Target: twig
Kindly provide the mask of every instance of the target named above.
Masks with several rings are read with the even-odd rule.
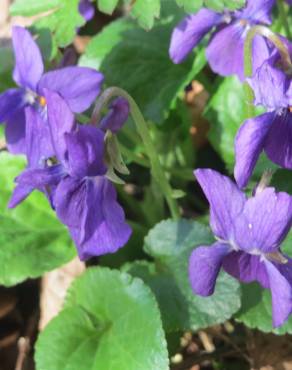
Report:
[[[203,345],[206,352],[210,353],[214,352],[215,348],[215,347],[212,340],[209,335],[205,332],[204,331],[200,331],[199,330],[198,335]]]
[[[28,337],[20,337],[18,341],[18,355],[16,363],[15,370],[24,370],[24,368],[26,357],[30,349],[30,341]]]

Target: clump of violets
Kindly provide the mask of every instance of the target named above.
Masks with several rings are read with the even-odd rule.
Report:
[[[253,89],[255,96],[255,104],[260,105],[266,108],[267,112],[259,116],[246,120],[241,127],[236,135],[235,144],[236,163],[235,168],[235,179],[240,187],[246,186],[255,166],[259,156],[264,151],[271,161],[286,169],[292,169],[292,115],[291,111],[292,101],[292,65],[291,60],[284,60],[276,48],[271,56],[264,61],[260,67],[256,69],[252,77],[248,79],[248,82]],[[283,43],[287,48],[287,54],[292,56],[292,45],[286,40],[282,39]]]
[[[244,79],[244,42],[249,29],[255,25],[262,24],[269,25],[271,22],[270,16],[272,8],[274,4],[274,0],[248,0],[245,7],[237,11],[231,12],[218,13],[209,9],[203,8],[195,14],[187,16],[182,22],[177,25],[172,34],[169,52],[170,56],[174,63],[181,63],[203,38],[208,33],[214,28],[214,30],[206,50],[207,59],[213,71],[223,76],[227,76],[235,74],[242,80]],[[270,47],[267,41],[261,36],[256,36],[253,45],[253,62],[254,68],[259,67],[262,63],[270,54]]]
[[[205,194],[210,204],[210,225],[217,241],[211,246],[200,246],[193,251],[190,258],[189,273],[192,288],[195,294],[206,296],[213,294],[217,276],[221,268],[234,277],[245,283],[256,281],[263,287],[271,290],[272,301],[273,324],[276,328],[285,322],[292,311],[292,260],[281,252],[280,246],[290,229],[292,221],[292,197],[284,192],[277,193],[274,188],[270,187],[265,188],[260,185],[255,191],[255,195],[249,198],[228,178],[210,169],[196,169],[195,175]]]
[[[16,186],[8,207],[14,207],[18,204],[34,190],[43,191],[48,197],[59,219],[67,226],[76,245],[80,259],[85,260],[93,256],[97,256],[108,253],[113,253],[127,242],[131,233],[130,227],[126,224],[124,212],[116,199],[117,195],[114,187],[107,177],[107,167],[105,161],[105,131],[92,125],[80,125],[75,122],[74,116],[65,100],[57,93],[46,90],[45,95],[48,105],[48,115],[49,137],[55,154],[51,161],[47,162],[44,168],[36,168],[32,165],[16,178]],[[29,145],[28,150],[29,161],[35,163],[34,155],[38,155],[41,145],[33,133],[34,128],[38,123],[38,117],[31,107],[26,107],[27,114],[31,115],[28,128]],[[115,115],[111,114],[107,120],[107,130],[111,129],[110,118],[112,122],[114,130],[125,122],[125,117],[120,118],[120,123]]]
[[[103,79],[103,75],[95,70],[90,68],[71,66],[44,73],[44,67],[40,50],[30,34],[26,29],[17,26],[13,28],[12,40],[15,58],[15,66],[13,74],[13,79],[19,87],[10,89],[0,95],[0,122],[7,124],[5,130],[7,144],[10,151],[16,154],[25,153],[26,149],[26,121],[25,108],[29,106],[33,108],[46,127],[47,117],[47,104],[44,94],[45,88],[58,92],[65,100],[73,112],[80,113],[88,109],[100,92]],[[52,156],[52,148],[48,142],[45,146],[48,151],[43,151],[41,160]],[[41,134],[44,138],[50,136]]]
[[[100,92],[103,79],[102,74],[90,68],[78,67],[67,67],[45,73],[40,50],[28,31],[20,27],[13,27],[13,45],[15,56],[15,67],[13,77],[19,88],[6,90],[0,97],[0,122],[6,123],[6,137],[9,149],[15,154],[24,153],[27,158],[27,168],[16,179],[16,185],[8,207],[13,208],[25,199],[32,191],[37,190],[45,194],[61,222],[66,225],[76,245],[80,259],[85,260],[91,257],[114,252],[126,244],[131,234],[131,229],[125,221],[124,211],[117,201],[117,195],[113,183],[108,179],[113,177],[114,170],[122,167],[115,157],[115,135],[122,127],[129,115],[129,103],[124,99],[118,98],[111,103],[108,113],[103,117],[98,128],[92,125],[79,125],[75,120],[74,113],[80,113],[88,109]],[[79,4],[88,11],[89,2],[85,1]]]

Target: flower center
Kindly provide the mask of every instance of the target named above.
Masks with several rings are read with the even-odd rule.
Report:
[[[39,96],[38,101],[41,107],[45,107],[46,105],[46,101],[45,97],[41,96]]]
[[[244,19],[240,19],[239,22],[240,25],[244,27],[248,25],[249,24],[248,20]]]
[[[232,17],[230,13],[226,12],[223,17],[223,22],[228,24],[231,23],[232,19]]]
[[[36,94],[32,91],[28,89],[26,89],[24,97],[25,103],[30,104],[28,105],[33,105],[35,102],[36,98]]]

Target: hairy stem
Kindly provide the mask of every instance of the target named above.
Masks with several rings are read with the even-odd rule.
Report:
[[[284,1],[282,0],[277,0],[277,3],[279,14],[281,21],[282,24],[285,30],[286,34],[289,39],[291,38],[291,33],[289,25],[287,18],[287,14],[285,8]]]
[[[160,187],[162,192],[164,195],[172,216],[176,220],[179,216],[179,209],[177,203],[173,197],[173,192],[159,159],[156,148],[155,147],[150,136],[147,124],[138,106],[132,97],[123,89],[116,87],[107,88],[97,101],[92,117],[91,123],[96,124],[100,121],[102,108],[107,105],[112,98],[117,97],[123,97],[128,100],[131,110],[131,114],[137,128],[137,130],[145,146],[151,165],[151,171],[154,178]]]

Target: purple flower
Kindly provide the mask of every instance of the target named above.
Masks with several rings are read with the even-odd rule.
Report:
[[[235,143],[236,165],[235,163],[234,175],[237,183],[241,188],[246,186],[255,166],[261,152],[265,151],[270,160],[279,165],[288,169],[292,169],[292,114],[289,109],[285,109],[278,111],[265,113],[259,116],[246,120],[239,130],[236,136]]]
[[[250,27],[257,24],[271,24],[270,14],[275,0],[248,0],[246,7],[238,11],[232,12],[218,13],[208,9],[203,8],[197,13],[186,17],[174,30],[172,35],[169,53],[172,60],[176,63],[181,63],[197,44],[201,41],[203,37],[215,27],[216,28],[206,50],[207,59],[213,71],[224,76],[235,74],[242,80],[244,79],[244,41]],[[270,49],[264,38],[260,36],[255,36],[253,44],[253,60],[254,68],[257,68],[269,55]]]
[[[19,87],[8,90],[0,95],[0,122],[6,122],[6,137],[9,148],[13,153],[26,153],[25,130],[25,108],[29,106],[33,107],[38,113],[42,120],[46,123],[47,113],[47,105],[44,96],[44,90],[49,89],[53,91],[57,91],[66,101],[73,112],[81,112],[87,109],[91,104],[99,93],[103,79],[102,74],[92,69],[83,67],[68,67],[53,71],[43,74],[44,68],[40,51],[37,45],[28,31],[21,27],[13,27],[13,37],[12,35],[15,58],[15,67],[13,75],[14,80]],[[45,159],[54,153],[44,151],[42,154]]]
[[[292,197],[282,192],[276,193],[274,188],[266,188],[261,191],[256,191],[256,195],[248,199],[230,179],[210,169],[199,169],[195,171],[195,175],[203,190],[210,204],[210,224],[217,241],[211,246],[200,246],[193,251],[190,258],[189,271],[192,288],[196,295],[210,296],[214,291],[216,279],[221,267],[229,274],[243,282],[248,283],[257,280],[263,287],[271,290],[272,298],[273,325],[276,327],[282,325],[292,311],[292,260],[281,253],[280,245],[290,229],[292,221]]]
[[[292,105],[292,80],[291,76],[292,68],[292,64],[290,67],[285,65],[282,60],[280,54],[276,48],[273,53],[256,69],[252,77],[247,79],[255,94],[255,105],[262,105],[270,111],[288,107]],[[291,58],[292,54],[292,45],[288,40],[281,38],[282,43],[286,46]]]
[[[118,97],[110,104],[110,108],[109,111],[105,117],[101,120],[100,124],[100,128],[104,131],[109,130],[113,133],[117,133],[122,127],[127,120],[129,116],[130,108],[128,101],[122,97]]]
[[[93,126],[78,126],[74,121],[74,117],[65,101],[55,92],[46,91],[46,98],[48,102],[48,119],[51,139],[58,163],[53,165],[48,165],[44,168],[30,168],[26,170],[16,178],[17,185],[10,201],[9,207],[14,207],[26,197],[32,190],[37,189],[41,191],[45,190],[58,217],[68,228],[78,250],[79,255],[82,260],[108,253],[113,253],[127,242],[131,233],[130,227],[126,224],[124,212],[116,199],[116,192],[114,186],[105,176],[107,169],[104,163],[104,132]]]
[[[252,78],[247,79],[249,83],[252,87],[255,94],[255,105],[264,105],[268,112],[256,117],[246,120],[241,127],[236,135],[235,144],[236,163],[234,172],[236,181],[240,187],[246,186],[256,164],[258,158],[262,151],[265,151],[270,160],[279,165],[288,169],[292,169],[292,115],[291,111],[292,99],[292,80],[290,75],[286,73],[281,63],[281,59],[278,51],[275,51],[255,72]]]
[[[94,17],[95,9],[91,1],[89,0],[80,0],[79,5],[79,12],[83,17],[86,20],[84,21],[89,21]]]

